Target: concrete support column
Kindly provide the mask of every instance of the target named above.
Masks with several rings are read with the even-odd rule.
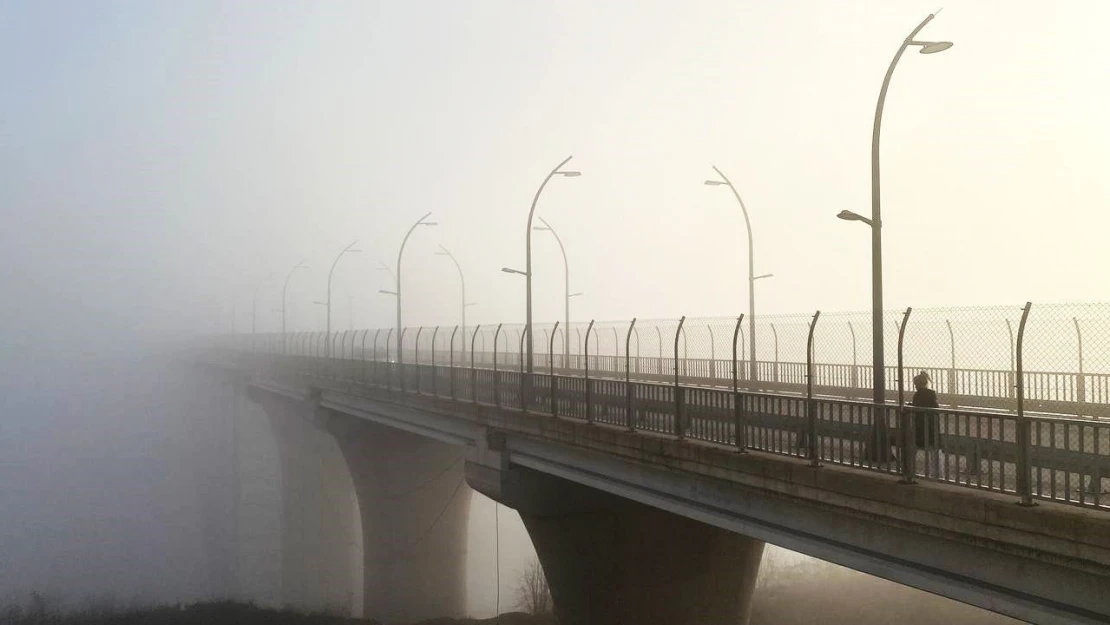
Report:
[[[596,625],[633,622],[639,625],[735,625],[748,623],[752,596],[764,545],[759,541],[562,479],[521,467],[501,468],[475,462],[467,463],[467,477],[474,488],[519,512],[547,576],[560,625]]]
[[[315,405],[253,392],[252,396],[265,408],[279,448],[281,487],[281,585],[282,603],[296,608],[315,611],[326,610],[343,614],[359,614],[360,588],[355,586],[361,564],[359,554],[361,539],[357,522],[354,489],[343,458],[332,436],[315,425]]]
[[[405,623],[446,616],[465,616],[465,574],[468,519],[471,491],[464,478],[464,448],[322,409],[320,420],[333,435],[347,463],[357,496],[362,526],[364,616],[390,623]]]

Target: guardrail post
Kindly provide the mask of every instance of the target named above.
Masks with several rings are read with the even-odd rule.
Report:
[[[493,374],[494,402],[495,406],[500,407],[500,395],[499,391],[500,385],[500,376],[498,368],[498,352],[499,336],[501,332],[503,324],[499,323],[496,329],[494,337],[493,362]]]
[[[625,416],[626,426],[629,432],[634,431],[633,398],[633,387],[630,379],[631,367],[631,359],[630,342],[636,323],[636,318],[632,318],[626,337],[625,370],[626,377],[625,381],[626,399],[626,412]]]
[[[683,411],[684,395],[683,390],[679,383],[679,360],[678,345],[683,326],[686,317],[682,315],[675,333],[674,346],[674,379],[675,411],[674,422],[675,434],[681,442],[685,437],[685,430],[683,422]]]
[[[899,427],[901,431],[902,476],[901,483],[912,484],[916,482],[916,441],[914,429],[914,421],[911,412],[905,409],[904,392],[904,334],[912,310],[909,306],[905,312],[899,329],[897,349],[897,361],[898,373],[897,377],[898,389],[898,405]]]
[[[454,340],[460,326],[456,325],[453,330],[450,338],[449,349],[449,393],[452,400],[456,400],[456,371],[454,365]]]
[[[746,441],[743,426],[741,399],[738,390],[738,377],[737,340],[739,336],[744,315],[740,314],[737,319],[732,340],[732,366],[731,370],[733,393],[734,425],[735,434],[734,437],[734,442],[738,453],[745,453]]]
[[[587,329],[584,345],[584,372],[585,394],[585,407],[587,423],[593,424],[593,413],[591,399],[591,387],[589,375],[589,345],[591,332],[595,320],[591,320]]]
[[[813,375],[814,371],[813,359],[814,332],[820,313],[819,309],[814,315],[810,323],[807,341],[807,394],[806,409],[808,425],[807,432],[809,443],[808,456],[812,467],[820,467],[818,452],[819,445],[817,435],[817,417],[816,408],[813,397]]]
[[[557,320],[552,329],[549,340],[549,354],[550,394],[551,412],[552,416],[557,416],[557,398],[556,394],[557,388],[557,380],[554,365],[554,343],[559,325]]]
[[[1016,438],[1018,449],[1016,485],[1020,500],[1019,504],[1025,506],[1033,506],[1032,493],[1030,457],[1031,451],[1031,425],[1024,413],[1023,344],[1024,333],[1032,302],[1027,302],[1023,310],[1018,330],[1016,349],[1016,383],[1015,387],[1017,400]]]
[[[471,398],[472,402],[477,403],[477,387],[476,380],[475,357],[475,343],[481,327],[481,324],[477,324],[472,335],[471,347],[470,370]]]

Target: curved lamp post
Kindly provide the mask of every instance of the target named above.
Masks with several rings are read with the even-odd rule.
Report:
[[[403,253],[408,240],[414,230],[419,226],[436,226],[438,222],[429,222],[424,220],[433,213],[428,212],[415,222],[410,228],[403,239],[399,250],[396,268],[395,283],[395,291],[391,291],[382,290],[381,292],[396,295],[396,301],[397,331],[397,358],[398,370],[401,371],[403,363],[402,340],[402,331],[403,327],[402,322],[402,263]]]
[[[474,304],[466,302],[465,279],[461,266],[451,252],[441,245],[438,248],[442,251],[435,252],[435,255],[449,257],[456,267],[459,275],[461,292],[460,307],[462,336],[465,336],[466,326],[466,308]]]
[[[572,156],[568,156],[553,169],[545,178],[539,187],[533,199],[527,221],[526,236],[526,266],[524,272],[510,271],[510,273],[524,273],[526,280],[526,326],[529,330],[533,327],[532,320],[532,268],[531,245],[531,235],[533,227],[533,218],[539,197],[549,181],[556,175],[567,177],[578,177],[582,173],[578,171],[564,171],[560,169],[571,160]],[[526,372],[530,374],[533,372],[533,341],[530,335],[527,344],[527,355]]]
[[[565,307],[564,314],[564,327],[570,328],[569,309],[570,298],[582,295],[581,292],[572,294],[569,290],[569,265],[564,246],[559,236],[552,226],[541,217],[538,218],[542,225],[533,227],[533,230],[551,232],[557,242],[564,261],[564,303]],[[564,340],[564,363],[569,359],[569,344]]]
[[[860,221],[870,226],[872,234],[872,304],[873,354],[873,401],[877,404],[885,403],[885,373],[883,327],[882,260],[880,173],[880,130],[886,95],[893,72],[902,55],[909,46],[918,46],[920,54],[930,54],[944,51],[953,46],[951,42],[918,41],[913,38],[936,16],[931,13],[906,37],[894,56],[886,72],[879,95],[874,118],[871,157],[872,189],[872,209],[870,219],[846,210],[839,213],[838,218],[851,221]]]
[[[355,253],[362,250],[352,249],[359,241],[353,241],[338,254],[332,264],[329,270],[327,284],[327,295],[326,302],[315,302],[318,304],[322,304],[326,306],[326,336],[330,339],[325,341],[326,345],[325,355],[331,357],[331,345],[330,336],[331,322],[332,278],[334,270],[341,257],[347,253]]]
[[[703,183],[707,186],[727,186],[732,192],[741,208],[746,227],[748,242],[749,309],[748,313],[751,355],[749,366],[750,376],[750,381],[754,382],[758,380],[756,351],[755,312],[755,280],[772,277],[773,274],[764,274],[757,277],[754,273],[754,246],[752,229],[748,212],[736,188],[722,171],[714,165],[711,165],[716,173],[720,176],[721,180],[708,179]]]
[[[302,259],[297,264],[292,267],[283,283],[282,293],[281,316],[281,332],[283,336],[283,349],[285,341],[287,314],[287,289],[290,281],[295,272],[299,269],[307,269],[310,267],[304,263],[308,259]]]

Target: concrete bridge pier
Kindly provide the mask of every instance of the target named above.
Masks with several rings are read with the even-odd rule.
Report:
[[[360,607],[360,536],[353,487],[342,456],[332,436],[315,422],[315,408],[312,402],[283,398],[251,389],[250,397],[264,408],[277,441],[280,461],[281,496],[281,544],[280,548],[281,596],[284,605],[307,610],[321,610],[358,615]]]
[[[466,610],[466,546],[471,491],[464,478],[464,448],[321,408],[318,419],[336,439],[351,475],[357,496],[362,526],[364,615],[388,623],[405,623],[446,616],[462,617]]]
[[[560,625],[601,625],[613,623],[635,623],[641,625],[732,625],[748,623],[753,592],[763,551],[763,542],[537,471],[517,466],[499,466],[502,454],[480,449],[466,467],[467,479],[476,490],[518,511],[530,536],[548,580]]]

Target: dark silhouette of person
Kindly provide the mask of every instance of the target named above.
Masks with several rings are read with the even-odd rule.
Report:
[[[915,437],[916,446],[920,449],[939,450],[940,446],[939,427],[939,416],[935,410],[927,410],[939,408],[936,392],[928,387],[931,380],[927,372],[921,371],[913,379],[915,390],[911,403],[916,408],[914,417]]]

